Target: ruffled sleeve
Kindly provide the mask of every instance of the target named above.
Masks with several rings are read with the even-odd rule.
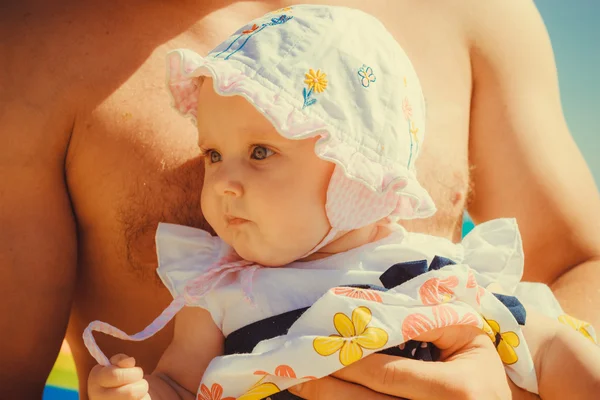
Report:
[[[101,332],[119,339],[133,341],[142,341],[152,336],[157,332],[164,328],[185,305],[199,306],[207,309],[211,314],[215,322],[219,323],[222,315],[219,308],[210,305],[210,300],[206,299],[205,292],[200,292],[201,296],[189,296],[186,292],[195,280],[199,280],[206,275],[210,275],[210,268],[220,267],[219,271],[224,270],[226,266],[219,265],[219,261],[226,260],[226,256],[232,252],[231,248],[219,239],[202,230],[173,224],[160,223],[156,235],[156,244],[158,256],[158,273],[161,279],[170,292],[174,299],[168,307],[149,325],[140,332],[131,335],[107,323],[100,321],[92,321],[84,331],[83,340],[90,353],[99,364],[106,366],[110,365],[110,361],[97,345],[93,335],[94,331]]]
[[[521,236],[515,219],[504,218],[492,220],[478,225],[464,238],[461,244],[463,251],[463,259],[458,261],[471,267],[480,286],[487,287],[493,283],[498,283],[507,294],[513,294],[523,275],[524,263],[524,257]]]
[[[211,236],[208,232],[195,228],[179,225],[164,223],[160,223],[156,233],[156,245],[158,261],[157,273],[174,298],[182,297],[187,284],[205,274],[217,262],[233,252],[232,248],[219,238]]]

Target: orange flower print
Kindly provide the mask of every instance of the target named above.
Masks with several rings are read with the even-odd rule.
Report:
[[[467,313],[461,318],[458,317],[458,314],[452,307],[440,305],[432,308],[432,312],[437,325],[437,327],[443,327],[455,325],[464,325],[479,326],[479,319],[472,313]]]
[[[353,310],[351,319],[343,313],[335,313],[333,322],[338,334],[334,334],[327,337],[317,337],[313,342],[313,346],[316,352],[322,356],[329,356],[339,351],[339,360],[342,365],[347,366],[359,360],[363,357],[363,349],[375,350],[384,347],[388,340],[388,335],[383,329],[374,327],[368,327],[372,317],[370,309],[366,307],[362,306]]]
[[[468,278],[466,286],[466,288],[471,289],[477,288],[476,295],[476,303],[481,306],[481,297],[484,295],[485,291],[483,288],[478,286],[476,279],[472,271],[468,271]]]
[[[332,289],[332,292],[336,295],[345,296],[351,298],[367,300],[382,303],[382,299],[380,295],[377,291],[359,288],[351,287],[337,287]]]
[[[235,400],[235,397],[230,397],[222,398],[223,390],[222,386],[218,383],[214,383],[209,390],[207,386],[204,384],[201,385],[200,392],[197,396],[197,400]]]
[[[256,31],[259,27],[257,24],[253,24],[253,25],[250,29],[246,30],[245,30],[241,33],[244,35],[250,34]]]
[[[466,287],[469,288],[473,288],[477,287],[477,283],[474,275],[471,270],[468,273],[468,277]]]
[[[426,315],[417,313],[407,316],[402,325],[402,334],[405,342],[410,340],[420,335],[436,328],[435,322],[428,318]]]
[[[457,276],[452,276],[445,279],[436,278],[432,278],[426,281],[419,289],[419,295],[424,305],[434,305],[449,302],[454,296],[454,292],[452,289],[457,287],[459,282]]]
[[[255,371],[253,375],[273,375],[279,377],[290,378],[298,378],[293,368],[287,365],[280,365],[275,369],[274,374],[271,374],[265,371],[259,370]],[[299,379],[316,380],[317,378],[313,376],[306,376]]]
[[[476,295],[476,301],[478,305],[481,305],[481,299],[482,297],[485,293],[485,289],[481,287],[478,287]]]
[[[432,307],[433,320],[423,314],[419,313],[412,314],[406,317],[402,325],[402,333],[405,341],[409,341],[422,334],[434,329],[448,326],[459,325],[466,325],[479,326],[479,319],[473,313],[467,313],[460,319],[458,314],[452,307],[445,305],[439,305]]]

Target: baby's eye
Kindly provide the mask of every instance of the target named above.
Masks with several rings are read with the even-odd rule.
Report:
[[[255,146],[252,150],[251,158],[257,160],[263,160],[269,157],[275,153],[271,150],[263,146]]]
[[[214,150],[207,150],[205,154],[206,158],[210,161],[211,164],[215,163],[220,162],[222,158],[220,154],[220,153]]]

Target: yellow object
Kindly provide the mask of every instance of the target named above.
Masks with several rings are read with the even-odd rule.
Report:
[[[326,89],[328,82],[326,78],[327,75],[319,69],[315,72],[312,68],[305,75],[306,80],[304,81],[307,85],[310,90],[313,90],[318,93],[322,93]]]
[[[327,337],[317,337],[313,342],[313,346],[316,352],[323,356],[329,356],[340,350],[339,358],[342,365],[347,366],[361,359],[363,355],[363,348],[373,350],[381,348],[388,342],[388,335],[383,329],[374,327],[367,327],[371,321],[372,315],[369,308],[362,306],[355,309],[352,314],[352,319],[341,313],[336,313],[333,322],[338,334],[334,334]]]
[[[483,329],[494,343],[502,361],[504,364],[509,365],[516,363],[518,361],[518,357],[516,353],[515,348],[519,346],[520,340],[517,334],[511,331],[502,332],[498,322],[491,320],[484,320],[484,324]]]
[[[591,325],[584,321],[575,318],[569,315],[565,314],[558,317],[559,322],[572,328],[594,343],[598,343],[596,341],[595,334]]]
[[[74,361],[69,347],[65,341],[62,346],[54,366],[47,380],[47,385],[54,386],[66,389],[78,390],[78,380]]]

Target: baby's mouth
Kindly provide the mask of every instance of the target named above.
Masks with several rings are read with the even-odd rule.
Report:
[[[234,216],[226,216],[225,218],[228,225],[232,226],[236,226],[241,225],[249,221],[246,219]]]

